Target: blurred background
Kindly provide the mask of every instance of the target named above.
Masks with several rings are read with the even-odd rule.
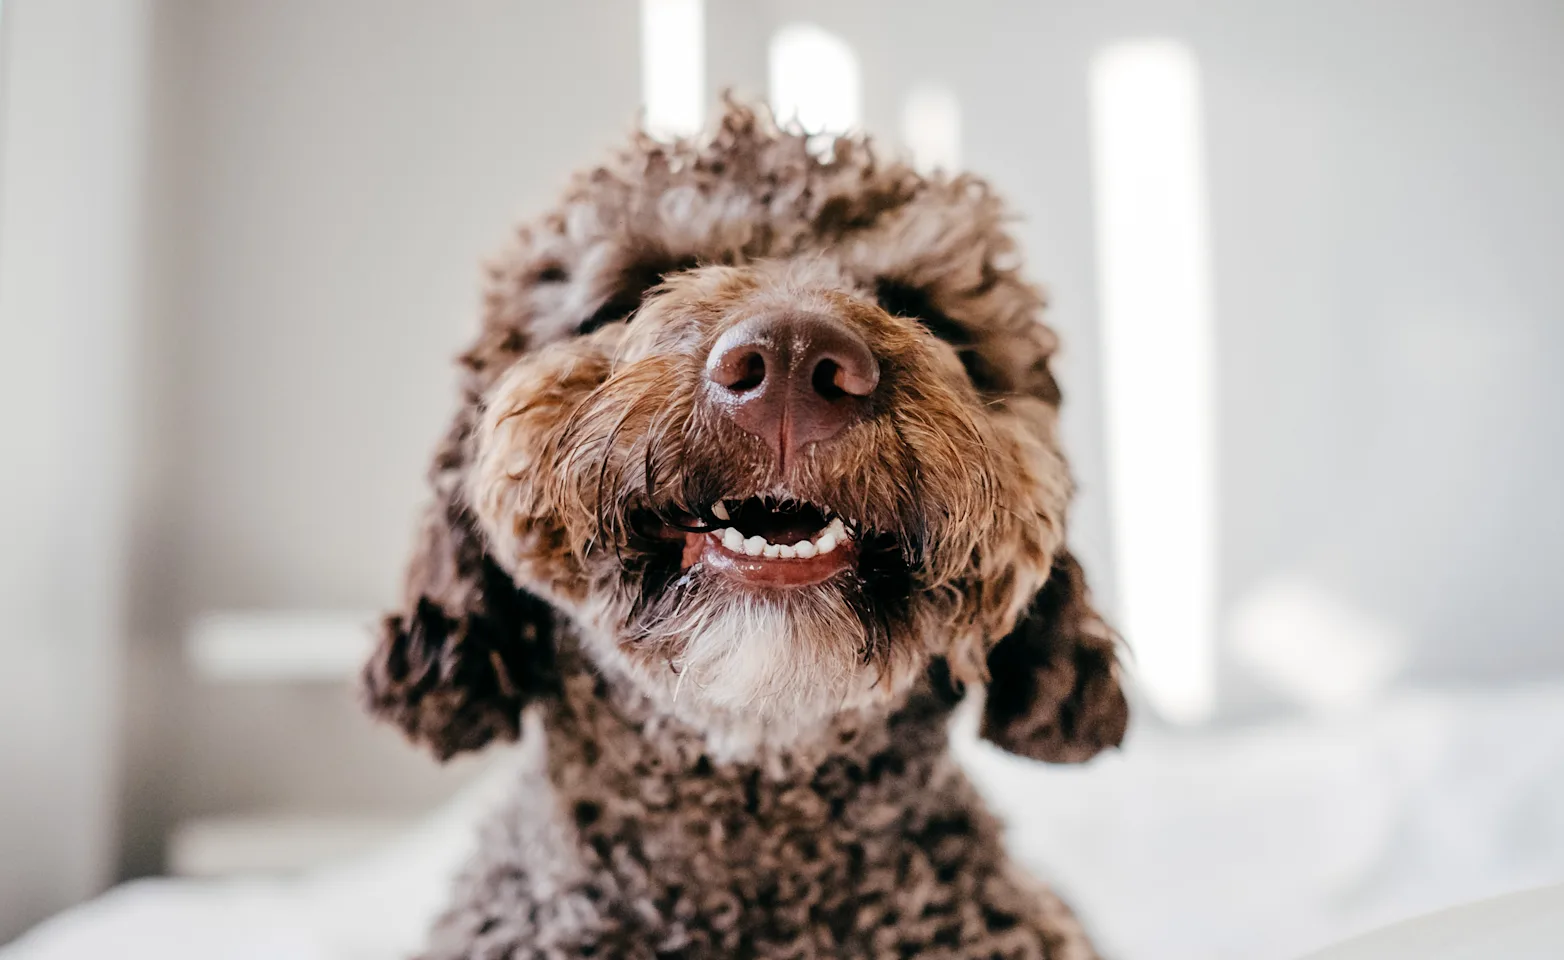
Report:
[[[1064,350],[1066,442],[1081,489],[1072,523],[1076,550],[1133,650],[1141,710],[1126,750],[1079,770],[1046,769],[964,745],[973,774],[1008,818],[1018,855],[1059,884],[1117,957],[1289,957],[1366,927],[1464,900],[1564,879],[1564,375],[1564,6],[1556,0],[750,0],[3,0],[0,4],[0,902],[0,943],[121,881],[163,874],[60,917],[14,950],[115,928],[128,946],[208,925],[228,944],[240,903],[296,937],[270,956],[348,957],[411,948],[503,751],[441,768],[362,716],[350,682],[375,612],[395,599],[429,453],[454,405],[453,356],[476,329],[480,263],[638,120],[669,136],[697,130],[729,87],[814,129],[860,129],[924,167],[973,169],[1012,203],[1031,278],[1046,284]]]

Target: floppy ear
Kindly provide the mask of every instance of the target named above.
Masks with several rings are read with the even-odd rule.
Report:
[[[1013,754],[1056,763],[1082,762],[1122,741],[1128,721],[1128,705],[1120,685],[1114,633],[1091,606],[1081,565],[1067,552],[1059,553],[1048,578],[1017,627],[991,650],[988,657],[989,680],[980,735]]]
[[[363,697],[370,712],[395,724],[443,761],[459,752],[480,748],[494,739],[513,740],[519,736],[522,707],[555,688],[552,609],[546,602],[516,587],[510,576],[487,555],[481,534],[460,498],[460,478],[465,468],[466,429],[460,420],[437,458],[433,477],[438,497],[426,515],[407,575],[403,608],[382,619],[378,644],[362,674]]]

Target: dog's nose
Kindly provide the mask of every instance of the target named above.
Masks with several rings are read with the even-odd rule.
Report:
[[[794,458],[807,444],[831,438],[865,413],[881,376],[878,362],[862,338],[838,321],[814,314],[779,313],[751,318],[725,332],[711,350],[705,367],[713,400],[740,428],[768,442],[782,466]]]

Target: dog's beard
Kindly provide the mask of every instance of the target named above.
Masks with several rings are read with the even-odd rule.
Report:
[[[638,665],[654,696],[673,714],[709,730],[715,720],[771,742],[785,742],[816,729],[841,712],[871,705],[895,693],[912,660],[907,624],[870,610],[880,604],[866,595],[864,581],[848,575],[808,588],[763,593],[738,586],[698,564],[659,589],[635,618],[635,626],[619,644],[619,652]]]
[[[686,694],[720,711],[747,714],[771,723],[780,718],[816,718],[836,712],[874,679],[864,659],[868,641],[863,626],[831,589],[788,598],[736,595],[692,608],[686,622],[678,625],[681,637],[668,662],[677,677],[675,699]]]

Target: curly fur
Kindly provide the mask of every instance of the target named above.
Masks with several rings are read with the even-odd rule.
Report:
[[[435,500],[410,569],[404,608],[384,620],[380,646],[364,673],[368,706],[443,757],[525,734],[535,758],[510,807],[497,816],[432,941],[430,957],[1089,957],[1092,951],[1065,906],[1008,864],[993,823],[946,752],[945,720],[967,686],[988,682],[981,733],[1006,750],[1043,760],[1076,763],[1121,740],[1127,720],[1111,632],[1090,606],[1083,573],[1063,544],[1071,483],[1055,437],[1059,391],[1047,365],[1056,343],[1040,319],[1042,296],[1021,279],[999,200],[975,177],[925,178],[853,138],[837,139],[824,157],[761,111],[731,103],[710,137],[668,144],[640,136],[610,163],[579,176],[556,211],[519,233],[515,247],[492,271],[482,334],[464,357],[464,403],[433,465]],[[703,400],[703,364],[717,337],[745,317],[779,309],[830,315],[865,341],[882,371],[864,418],[785,462]],[[854,525],[857,567],[813,586],[771,592],[744,585],[685,553],[686,538],[715,525],[714,503],[757,496],[820,503]]]

